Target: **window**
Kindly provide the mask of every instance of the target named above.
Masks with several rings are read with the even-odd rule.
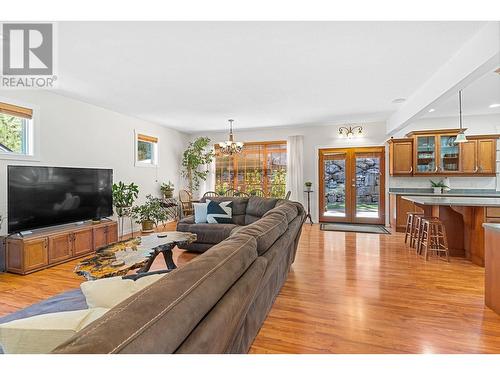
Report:
[[[136,166],[158,166],[158,138],[152,136],[136,133]]]
[[[0,156],[6,156],[33,155],[32,134],[32,123],[33,111],[30,109],[6,103],[0,102]]]
[[[257,190],[262,190],[265,196],[272,197],[284,197],[286,193],[286,167],[287,163],[286,146],[286,141],[277,141],[275,142],[261,142],[245,143],[244,147],[241,153],[233,156],[225,156],[220,154],[216,145],[216,191],[220,193],[231,188],[251,194]]]

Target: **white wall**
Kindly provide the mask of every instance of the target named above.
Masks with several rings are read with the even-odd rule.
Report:
[[[338,137],[338,127],[342,125],[321,125],[297,127],[285,127],[263,128],[252,130],[241,130],[235,129],[235,140],[244,142],[259,141],[263,141],[286,140],[288,136],[297,135],[304,135],[304,172],[303,170],[304,181],[312,181],[314,193],[311,198],[311,209],[314,222],[318,222],[318,198],[317,194],[318,190],[318,149],[323,148],[359,147],[370,146],[380,146],[384,145],[387,138],[385,134],[385,122],[373,123],[363,124],[364,132],[364,136],[360,138],[354,138],[350,140]],[[215,143],[222,141],[227,139],[228,131],[222,132],[205,132],[193,134],[192,138],[200,136],[207,136]]]
[[[0,213],[5,216],[7,212],[7,165],[20,164],[29,165],[83,167],[112,168],[114,173],[114,181],[134,182],[139,185],[140,191],[139,201],[143,201],[146,194],[159,195],[159,186],[161,182],[171,180],[178,189],[180,180],[179,171],[181,155],[186,146],[189,137],[185,134],[162,126],[150,123],[95,106],[45,91],[23,90],[16,91],[8,90],[0,90],[0,101],[10,101],[15,104],[31,106],[35,109],[35,127],[38,127],[39,155],[38,161],[24,161],[0,160]],[[159,169],[134,166],[134,129],[159,138]],[[4,222],[2,233],[6,232],[8,223]],[[130,230],[128,223],[124,231]]]
[[[305,126],[299,127],[280,127],[244,130],[235,129],[235,140],[244,142],[261,141],[286,140],[289,135],[304,135],[304,181],[312,181],[315,192],[312,199],[312,214],[314,222],[318,222],[318,198],[317,194],[318,174],[318,148],[331,148],[374,146],[384,146],[389,137],[386,133],[386,126],[384,122],[363,124],[364,130],[364,136],[360,138],[347,139],[338,137],[338,128],[341,124]],[[493,134],[500,133],[500,115],[492,115],[490,116],[469,116],[464,118],[464,124],[468,129],[466,134]],[[395,133],[394,138],[403,137],[407,133],[414,130],[457,128],[458,119],[454,118],[442,118],[438,119],[422,119],[411,124],[402,131]],[[475,178],[451,177],[451,188],[495,189],[497,179],[493,177]],[[430,188],[429,178],[424,177],[387,177],[386,186],[387,190],[391,187]],[[207,136],[215,143],[227,139],[227,131],[221,132],[202,132],[193,134],[192,138],[200,136]],[[388,156],[386,156],[386,175],[388,176]],[[386,219],[388,215],[386,210]]]

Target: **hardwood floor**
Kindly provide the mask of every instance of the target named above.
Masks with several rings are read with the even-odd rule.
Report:
[[[500,316],[484,306],[484,269],[463,259],[453,258],[450,264],[433,258],[427,263],[406,248],[402,234],[384,235],[319,231],[319,225],[305,225],[296,259],[286,282],[249,353],[500,353]],[[72,273],[74,261],[26,276],[0,274],[0,316],[77,286],[84,280]],[[176,250],[174,256],[177,265],[186,263],[196,255]],[[152,268],[163,268],[163,259],[159,257]]]
[[[251,348],[250,353],[500,353],[500,317],[484,305],[484,269],[460,258],[452,258],[449,264],[434,258],[427,262],[405,247],[403,234],[383,235],[319,231],[319,225],[305,225],[296,259],[286,283]]]

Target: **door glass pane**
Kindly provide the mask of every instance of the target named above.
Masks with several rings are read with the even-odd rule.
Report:
[[[328,159],[324,161],[324,189],[325,195],[324,200],[325,204],[323,216],[338,217],[346,217],[346,209],[345,205],[346,201],[346,192],[345,188],[346,178],[345,169],[346,165],[345,154],[344,156]]]
[[[363,218],[379,218],[380,187],[380,157],[356,157],[356,217]]]
[[[455,143],[456,136],[440,136],[440,152],[441,166],[444,171],[459,171],[459,144]]]
[[[434,172],[436,167],[435,142],[435,136],[421,136],[417,138],[417,172]]]

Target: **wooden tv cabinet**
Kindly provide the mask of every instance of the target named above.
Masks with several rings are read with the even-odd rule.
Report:
[[[87,255],[102,247],[118,241],[118,226],[116,221],[104,221],[97,224],[86,223],[79,225],[70,225],[53,229],[44,230],[22,237],[19,235],[14,235],[7,238],[6,245],[6,270],[9,272],[23,275],[43,269],[77,258]]]

